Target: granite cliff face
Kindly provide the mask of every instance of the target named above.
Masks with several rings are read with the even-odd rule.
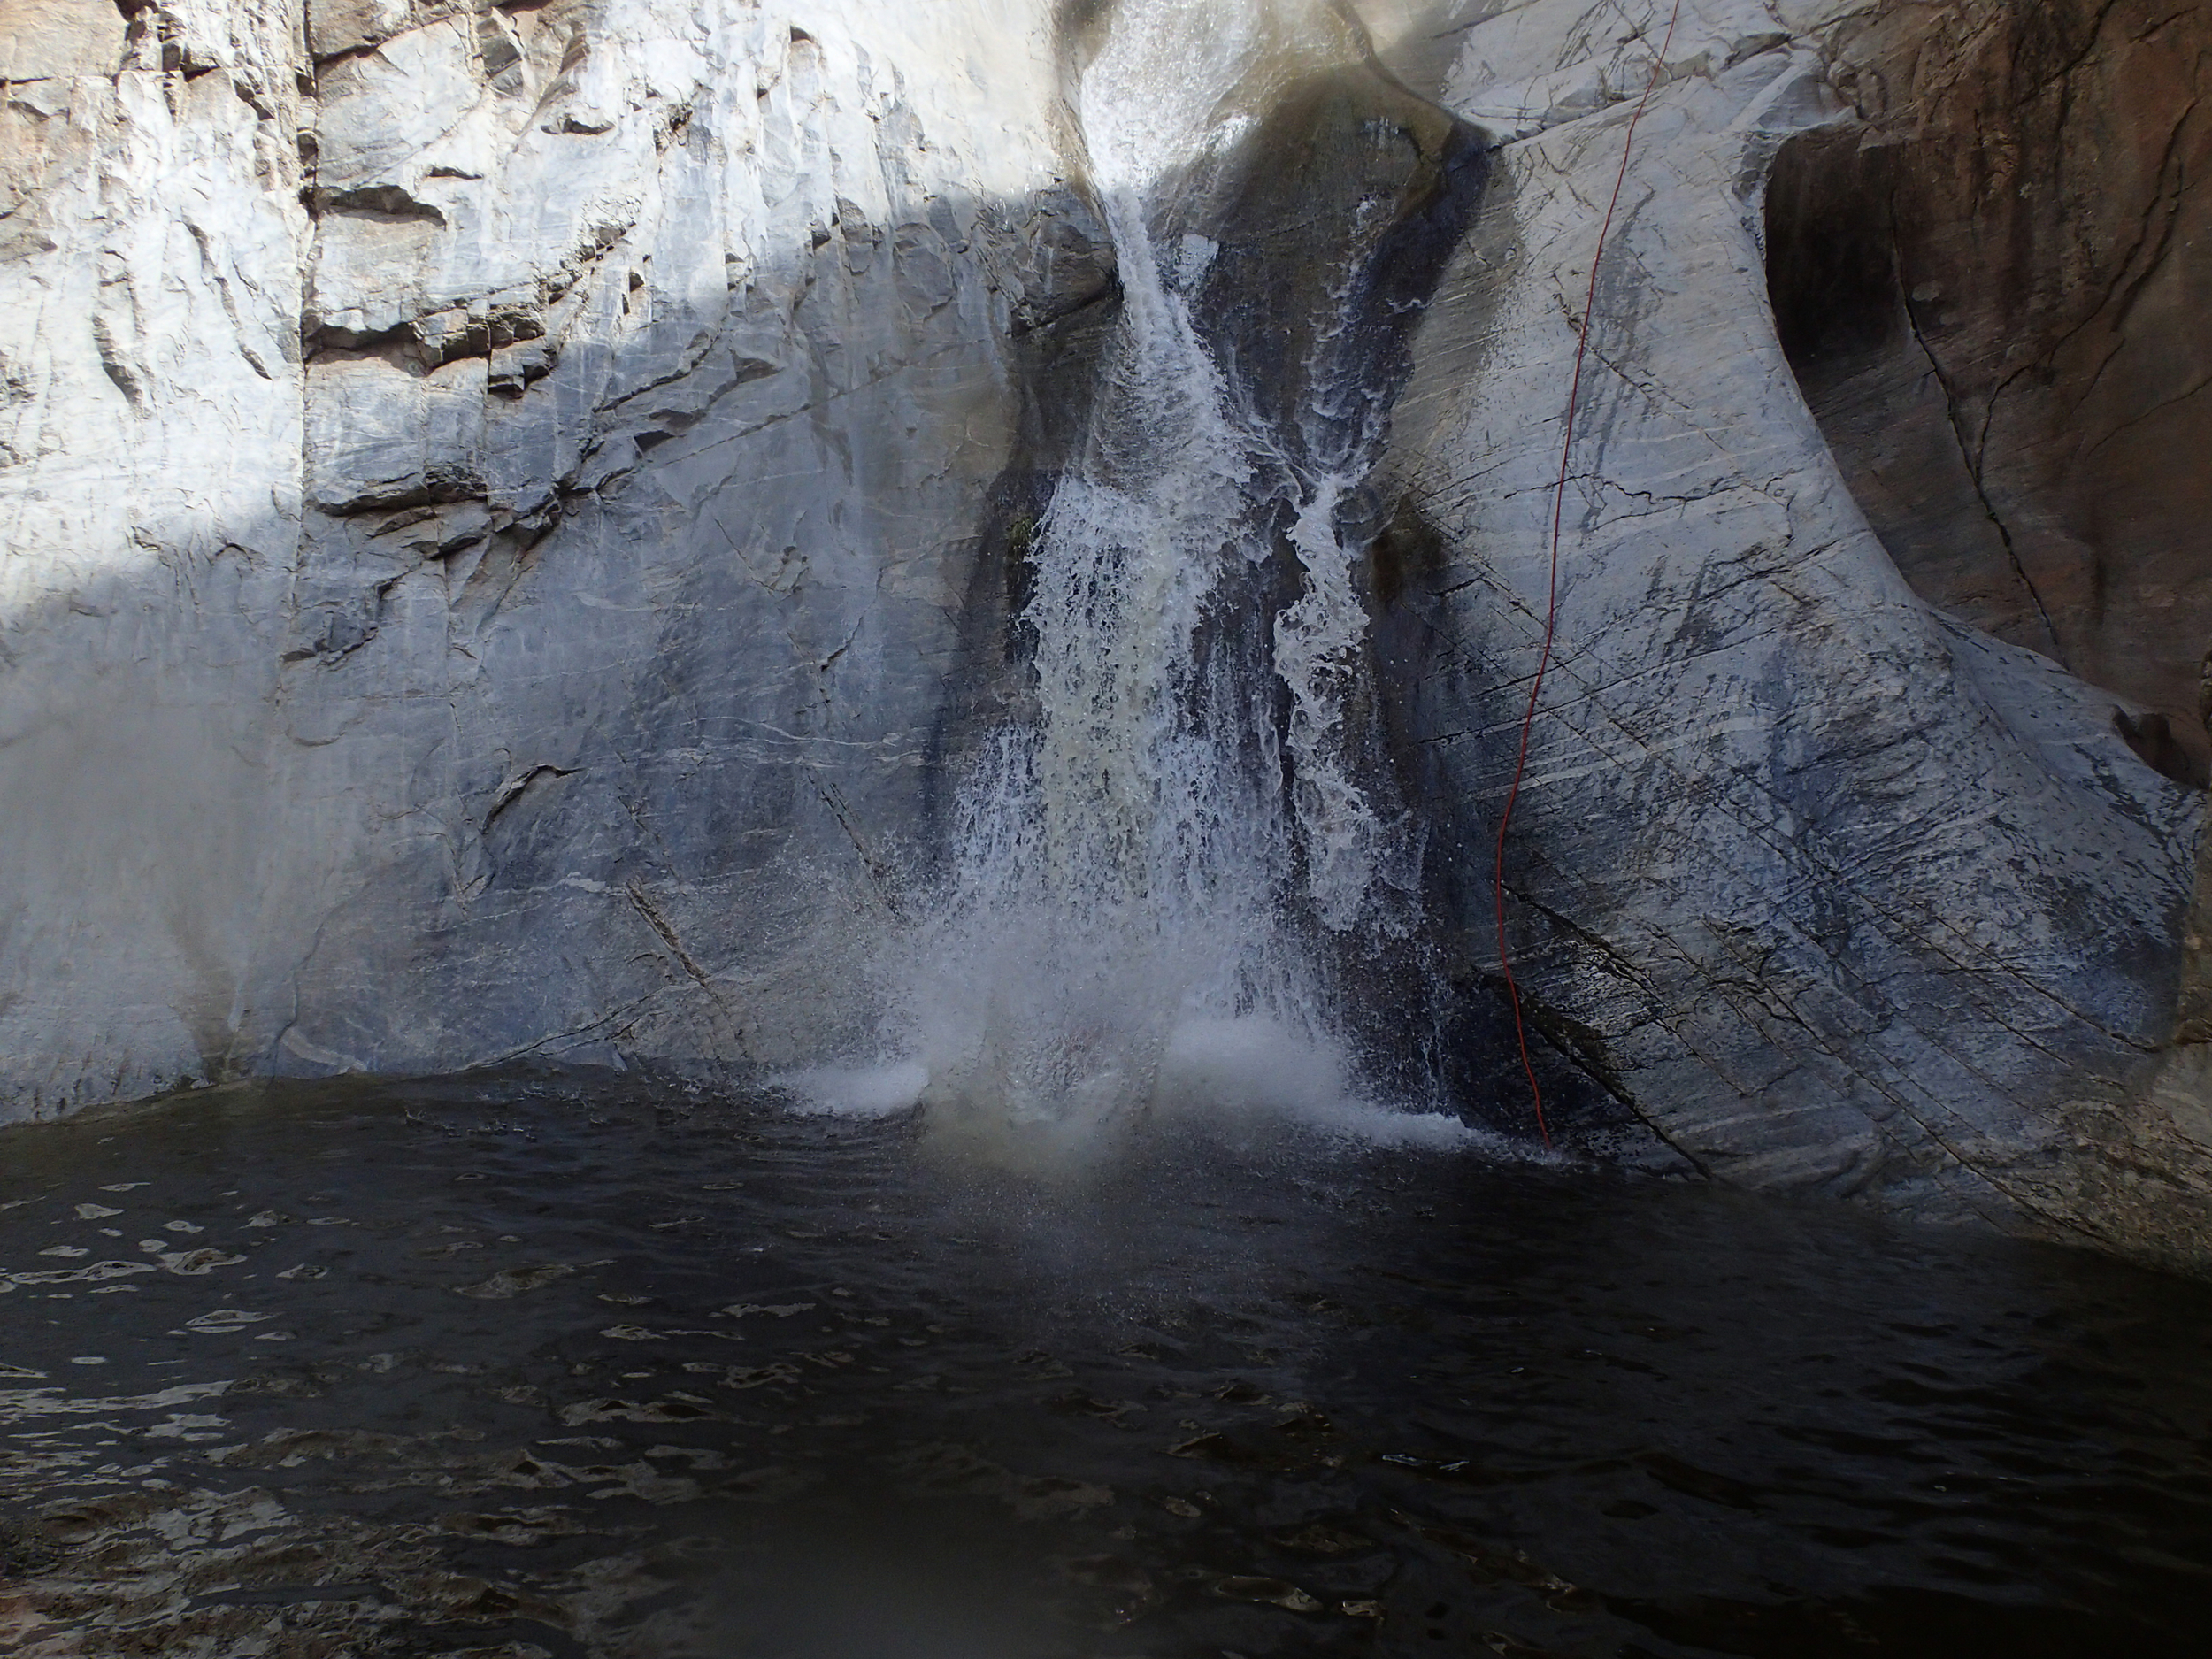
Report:
[[[1084,447],[1125,304],[1076,81],[1136,9],[1018,1],[273,6],[18,0],[4,15],[0,324],[0,1111],[36,1116],[238,1075],[451,1070],[525,1056],[596,1064],[795,1065],[866,1046],[880,1013],[873,964],[941,881],[956,792],[995,728],[1031,698],[1036,528]],[[1601,270],[1561,586],[1560,645],[1508,855],[1516,959],[1580,1135],[1643,1164],[2078,1235],[2170,1259],[2205,1259],[2212,1112],[2201,984],[2183,975],[2205,749],[2190,675],[2212,632],[2195,454],[2205,353],[2200,20],[2062,5],[2032,27],[2003,5],[1685,0]],[[1424,846],[1425,1018],[1496,1028],[1487,852],[1540,625],[1550,477],[1597,218],[1667,18],[1568,1],[1370,0],[1300,36],[1308,53],[1162,192],[1183,295],[1261,426],[1316,403],[1314,340],[1390,319],[1345,385],[1395,402],[1386,449],[1333,521],[1362,539],[1363,779]],[[1235,603],[1281,608],[1313,573],[1287,524]],[[1340,280],[1379,245],[1408,271],[1457,242],[1437,288]],[[1438,172],[1488,150],[1478,211],[1441,212]]]
[[[1770,278],[1790,326],[1822,319],[1806,285],[1860,280],[1815,241],[1852,232],[1804,200],[1804,171],[1900,181],[1897,203],[1945,200],[2010,7],[1686,6],[1628,182],[1591,330],[1598,374],[1570,486],[1558,662],[1509,861],[1524,952],[1557,1037],[1687,1158],[1717,1176],[1763,1186],[1866,1194],[1922,1214],[1967,1211],[2200,1262],[2207,1170],[2202,1115],[2145,1097],[2173,1067],[2175,988],[2203,798],[2147,764],[2115,726],[2113,697],[1974,623],[1912,541],[1886,546],[1891,473],[1845,440],[1877,427],[1901,443],[1946,386],[1942,358],[1915,381],[1896,368],[1890,423],[1798,382],[1766,299]],[[1457,914],[1480,917],[1487,847],[1540,626],[1555,414],[1531,419],[1517,388],[1564,381],[1596,223],[1651,46],[1618,30],[1562,68],[1581,9],[1539,4],[1479,19],[1424,65],[1449,107],[1521,135],[1501,154],[1512,201],[1470,243],[1417,349],[1424,366],[1397,411],[1401,537],[1425,565],[1389,634],[1409,754],[1454,829],[1435,872]],[[1988,256],[2016,258],[2008,296],[1961,293],[1960,304],[2094,316],[2079,273],[2144,268],[2144,258],[2101,242],[2114,216],[2103,211],[2048,267],[2024,229]],[[2202,652],[2186,607],[2137,588],[2108,605],[2110,640],[2139,625],[2144,660]],[[2202,552],[2143,535],[2076,553],[2069,580],[2084,592],[2129,557],[2202,580]],[[2109,78],[2148,45],[2085,27],[2052,73]],[[2196,73],[2203,26],[2182,16],[2156,44],[2174,73]],[[2050,473],[2057,450],[2018,454],[1993,435],[1984,476]],[[2072,107],[2042,94],[2010,109],[2023,132]],[[1921,351],[1909,312],[1880,322],[1890,349]],[[2171,703],[2178,668],[2127,681]],[[2200,255],[2183,250],[2164,280],[2200,280]],[[2164,140],[2180,106],[2138,111]],[[1489,971],[1479,937],[1464,947],[1471,976]],[[1831,448],[1815,411],[1851,428]],[[2047,131],[2035,155],[2070,153]]]
[[[6,1040],[12,1108],[37,1112],[243,1071],[447,1069],[513,1052],[611,1061],[624,1050],[737,1060],[788,1051],[777,987],[792,986],[811,1041],[837,1028],[839,982],[837,918],[874,902],[880,837],[913,828],[985,488],[1004,465],[1020,419],[1017,362],[1054,318],[1094,301],[1111,280],[1058,155],[1056,41],[1033,7],[763,9],[623,5],[141,12],[107,56],[63,26],[19,41],[10,88],[8,617]],[[76,58],[27,56],[58,37]]]

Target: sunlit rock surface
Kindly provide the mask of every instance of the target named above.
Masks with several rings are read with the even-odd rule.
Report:
[[[880,925],[878,873],[914,826],[986,486],[1005,465],[1021,416],[1013,364],[1025,340],[1112,282],[1056,144],[1056,42],[1039,7],[575,5],[141,14],[133,36],[50,26],[18,42],[8,110],[6,544],[0,1032],[9,1111],[38,1113],[238,1071],[447,1069],[496,1056],[774,1058],[795,1042],[782,1000],[795,998],[809,1041],[836,1032],[850,965],[838,929]]]
[[[176,4],[132,12],[45,0],[9,16],[0,263],[0,1116],[35,1116],[247,1072],[442,1071],[524,1055],[590,1064],[810,1064],[872,1029],[871,953],[938,856],[954,760],[1009,692],[1006,583],[1071,442],[1118,285],[1067,96],[1071,65],[1111,9],[1061,17],[1043,0],[509,6]],[[2146,714],[2196,754],[2180,677],[2206,558],[2138,514],[2119,552],[2067,567],[2059,664],[2021,618],[1971,602],[2006,544],[1970,514],[1900,516],[1785,356],[1768,298],[1766,178],[1793,144],[1846,185],[1983,96],[1998,6],[1685,0],[1607,248],[1566,519],[1558,644],[1508,856],[1516,960],[1545,1041],[1692,1166],[1742,1183],[1827,1190],[2201,1260],[2212,1081],[2172,1041],[2203,796],[2146,764]],[[1425,845],[1428,907],[1459,996],[1495,1000],[1488,856],[1542,620],[1551,478],[1596,228],[1666,8],[1364,0],[1380,62],[1495,143],[1488,197],[1420,328],[1382,475],[1369,585],[1382,713]],[[1984,493],[2061,474],[2049,422],[2074,360],[2056,357],[2029,437],[1886,357],[1863,365],[1846,424],[1932,454],[1968,418],[1989,429]],[[2202,254],[2182,234],[2157,262],[2094,251],[2178,336],[2161,351],[2099,311],[2139,389],[2202,354]],[[2201,23],[2106,35],[2104,14],[2052,67],[2118,108],[2203,45]],[[2123,495],[2156,495],[2193,405],[2131,423],[2126,388],[2101,393]],[[1970,277],[1977,266],[1926,192],[1927,245]],[[1908,323],[1944,327],[1942,275],[1907,285]],[[1978,296],[1956,324],[1987,348],[2003,309]],[[2138,195],[2201,214],[2148,160]],[[2182,150],[2202,137],[2177,98],[2162,108]]]

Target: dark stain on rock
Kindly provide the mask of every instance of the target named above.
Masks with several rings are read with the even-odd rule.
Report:
[[[1908,581],[1925,598],[2001,638],[2053,656],[2076,673],[2159,713],[2169,734],[2150,748],[2189,756],[2167,774],[2192,781],[2212,764],[2212,742],[2197,706],[2200,663],[2212,619],[2212,12],[2152,0],[2064,0],[2028,7],[1976,1],[1841,40],[1833,79],[1858,104],[1863,125],[1793,137],[1775,157],[1765,203],[1770,290],[1781,342],[1854,494]]]

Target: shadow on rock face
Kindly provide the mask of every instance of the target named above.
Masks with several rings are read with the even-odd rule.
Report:
[[[2162,710],[2136,717],[2116,707],[2113,714],[2114,728],[2147,764],[2173,780],[2201,790],[2212,786],[2212,772],[2202,753],[2182,734],[2187,729]]]
[[[1908,580],[1922,596],[2010,642],[2032,648],[2151,710],[2119,727],[2139,757],[2171,779],[2203,788],[2212,747],[2197,710],[2200,661],[2212,630],[2212,473],[2201,463],[2212,439],[2212,13],[2134,1],[2061,0],[2031,8],[1955,7],[1907,35],[1874,30],[1847,49],[1837,78],[1869,125],[1804,134],[1786,144],[1773,168],[1767,203],[1768,280],[1782,344],[1854,494]]]

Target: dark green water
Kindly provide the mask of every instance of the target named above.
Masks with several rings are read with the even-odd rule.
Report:
[[[1294,1655],[2200,1655],[2212,1641],[2212,1293],[2063,1251],[1728,1196],[1299,1139],[1158,1140],[1080,1182],[1019,1180],[935,1156],[910,1123],[854,1125],[651,1088],[518,1080],[492,1085],[310,1087],[196,1095],[142,1115],[0,1133],[0,1648],[31,1655],[695,1655],[981,1659]]]

